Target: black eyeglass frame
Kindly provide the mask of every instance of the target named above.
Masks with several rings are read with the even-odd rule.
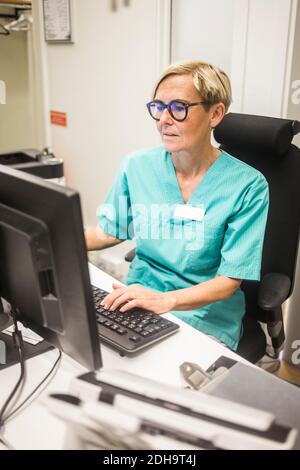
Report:
[[[154,103],[158,103],[162,105],[163,109],[162,114],[165,109],[168,109],[168,111],[172,118],[177,121],[180,122],[184,121],[187,118],[189,109],[191,107],[202,104],[205,104],[205,101],[201,101],[192,103],[188,103],[177,99],[178,100],[173,100],[166,104],[163,102],[159,100],[153,100],[147,103],[146,104],[148,110],[150,115],[154,120],[158,121],[162,118],[157,118],[152,115],[151,110],[151,105]],[[171,107],[173,103],[179,103],[183,105],[185,109],[185,116],[181,119],[176,118],[173,114]]]

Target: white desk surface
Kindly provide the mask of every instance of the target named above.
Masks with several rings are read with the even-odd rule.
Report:
[[[104,369],[121,369],[168,384],[182,387],[179,369],[180,364],[187,361],[196,363],[206,369],[219,357],[223,355],[246,362],[237,355],[193,328],[168,314],[166,316],[180,324],[181,329],[175,334],[134,357],[122,357],[116,352],[103,345],[101,349]],[[29,405],[7,423],[4,436],[14,449],[63,449],[66,425],[48,412],[43,400],[49,393],[70,391],[69,386],[71,379],[77,375],[86,372],[84,368],[64,354],[55,376],[49,385],[45,386],[39,397],[34,399]],[[58,356],[58,351],[51,351],[27,361],[27,378],[25,387],[18,400],[18,404],[38,385],[50,370]],[[19,374],[19,366],[14,366],[0,371],[0,404],[2,405],[15,384]],[[91,283],[108,291],[112,290],[113,278],[94,266],[90,265]]]

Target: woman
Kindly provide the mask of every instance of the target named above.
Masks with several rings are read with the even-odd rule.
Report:
[[[112,311],[119,307],[124,312],[134,307],[141,307],[159,314],[170,311],[192,326],[214,337],[233,349],[237,348],[242,329],[242,318],[245,312],[244,294],[240,288],[242,280],[259,280],[262,248],[268,205],[268,185],[262,174],[248,165],[211,145],[211,132],[221,121],[231,102],[231,90],[229,78],[224,72],[209,64],[195,61],[169,67],[157,83],[152,100],[147,106],[161,136],[163,146],[140,151],[127,157],[105,204],[100,212],[98,228],[86,232],[87,249],[98,249],[114,245],[134,236],[137,244],[136,255],[131,265],[125,287],[113,285],[114,291],[105,298],[103,304]]]

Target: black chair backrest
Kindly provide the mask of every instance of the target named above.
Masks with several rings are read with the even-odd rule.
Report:
[[[293,138],[300,130],[300,123],[296,121],[275,118],[233,113],[228,113],[214,132],[214,137],[221,145],[222,149],[260,171],[268,181],[270,194],[270,205],[264,243],[262,265],[262,276],[267,273],[280,273],[285,274],[290,278],[292,285],[290,293],[291,295],[293,285],[299,239],[300,211],[300,150],[295,146],[291,144]],[[249,307],[255,318],[265,322],[265,313],[258,307],[256,302],[259,283],[244,281],[243,286],[246,295],[247,311]]]

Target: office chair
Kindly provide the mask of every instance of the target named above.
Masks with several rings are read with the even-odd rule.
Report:
[[[300,207],[300,150],[295,146],[291,144],[292,139],[300,130],[300,123],[296,121],[251,115],[228,113],[214,131],[214,138],[221,144],[220,148],[257,169],[265,176],[269,184],[270,196],[270,205],[263,248],[261,282],[243,281],[242,286],[246,300],[246,313],[243,320],[243,334],[236,353],[255,364],[266,354],[267,346],[266,335],[258,322],[265,323],[272,342],[273,351],[268,354],[277,358],[285,340],[282,313],[282,304],[292,294],[299,239]],[[126,261],[131,261],[135,255],[135,250],[131,250],[125,257]]]

